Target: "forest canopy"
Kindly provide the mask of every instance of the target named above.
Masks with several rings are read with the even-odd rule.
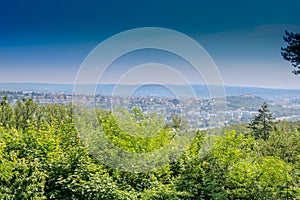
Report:
[[[161,167],[139,173],[119,170],[107,165],[94,155],[88,145],[87,140],[78,133],[74,120],[72,105],[41,105],[30,99],[19,100],[13,105],[9,104],[6,97],[2,97],[0,107],[0,199],[171,199],[296,199],[300,199],[300,142],[299,123],[275,123],[276,128],[270,130],[267,138],[255,137],[245,123],[238,131],[228,128],[220,134],[214,134],[217,130],[203,131],[196,131],[195,136],[188,149],[176,159],[169,158],[169,162]],[[106,137],[117,146],[127,151],[141,153],[154,151],[169,144],[177,133],[188,130],[181,129],[175,124],[168,124],[159,132],[159,136],[141,139],[136,137],[138,135],[128,135],[115,125],[116,116],[109,112],[98,109],[96,123],[99,123]],[[154,127],[157,120],[148,118]],[[136,109],[135,117],[142,117]],[[148,121],[143,118],[144,122]],[[88,108],[85,112],[89,112]]]

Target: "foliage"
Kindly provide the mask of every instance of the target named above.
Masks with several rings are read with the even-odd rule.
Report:
[[[248,95],[250,96],[244,95],[246,96],[230,96],[226,97],[227,104],[227,108],[230,109],[235,110],[241,108],[247,108],[252,110],[252,109],[254,110],[260,105],[264,102],[264,99],[260,97],[256,96],[254,96]]]
[[[254,135],[255,139],[261,139],[259,138],[266,140],[268,139],[270,131],[273,129],[273,115],[270,111],[266,102],[264,102],[260,109],[258,111],[259,113],[255,116],[254,116],[253,120],[249,123],[249,127],[252,131],[253,135]]]
[[[300,134],[297,129],[300,123],[278,123],[276,131],[269,131],[268,140],[257,140],[252,134],[244,134],[246,125],[228,127],[219,134],[213,134],[220,130],[212,130],[208,132],[197,131],[195,137],[187,150],[180,157],[157,169],[143,173],[136,173],[118,170],[102,163],[92,155],[87,145],[96,138],[89,139],[78,134],[73,117],[73,110],[71,105],[40,105],[29,99],[20,100],[14,105],[9,105],[4,97],[0,106],[0,199],[171,199],[277,199],[300,199],[300,177]],[[129,152],[143,153],[155,151],[169,144],[175,134],[179,134],[182,128],[162,126],[159,116],[151,115],[143,115],[138,109],[131,112],[121,111],[127,120],[121,121],[120,115],[97,109],[97,119],[92,120],[89,109],[81,108],[88,118],[84,121],[78,117],[78,123],[86,124],[86,128],[93,133],[93,127],[99,122],[106,137],[119,147]],[[145,124],[150,124],[149,134],[158,130],[158,135],[139,134],[138,130],[144,130]],[[126,123],[131,120],[134,125]],[[240,132],[233,131],[236,127]]]
[[[289,61],[295,68],[296,69],[292,72],[296,75],[300,73],[300,33],[296,33],[285,31],[285,35],[283,38],[286,43],[287,43],[287,47],[282,47],[281,50],[281,54],[285,60]]]

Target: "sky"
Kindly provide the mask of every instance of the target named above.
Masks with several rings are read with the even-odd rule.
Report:
[[[300,1],[296,0],[284,1],[270,1],[266,0],[238,1],[209,1],[191,0],[181,1],[177,0],[125,1],[96,1],[52,0],[36,1],[32,0],[22,1],[23,0],[0,1],[0,82],[33,82],[73,84],[81,65],[87,56],[98,44],[114,35],[127,30],[143,27],[161,27],[171,29],[185,34],[198,42],[207,52],[216,64],[225,85],[249,86],[271,88],[287,88],[300,89],[300,77],[290,73],[293,69],[290,63],[283,60],[280,54],[280,47],[285,45],[282,38],[285,30],[300,32],[300,17],[299,13]],[[144,62],[151,62],[151,57],[155,61],[160,61],[163,54],[147,51],[142,54],[138,53],[126,59],[127,66],[144,56]],[[124,70],[121,58],[114,73]],[[186,66],[182,65],[182,71],[189,73]],[[110,81],[109,77],[113,77],[113,73],[108,75],[106,82]],[[166,55],[165,60],[172,60],[170,56]],[[168,64],[172,65],[172,61]]]

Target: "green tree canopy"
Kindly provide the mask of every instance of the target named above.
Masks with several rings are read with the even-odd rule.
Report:
[[[296,33],[285,31],[285,35],[283,38],[287,45],[286,47],[282,47],[281,50],[281,54],[285,60],[289,61],[295,68],[296,69],[292,72],[296,75],[300,73],[300,32],[298,33]]]
[[[255,139],[259,139],[261,138],[265,140],[267,140],[269,136],[270,131],[272,131],[273,126],[273,122],[274,118],[273,117],[273,113],[271,113],[266,102],[264,102],[260,109],[257,111],[259,112],[253,119],[249,124],[249,127],[252,131],[253,136],[254,134]]]
[[[85,137],[79,131],[72,116],[73,105],[40,105],[29,99],[21,100],[12,105],[8,103],[6,97],[0,99],[0,199],[62,199],[71,200],[84,199],[91,200],[98,199],[143,200],[162,199],[166,200],[246,199],[258,200],[263,199],[300,199],[300,150],[298,122],[291,123],[277,124],[277,130],[264,133],[262,127],[264,119],[271,129],[272,116],[265,102],[257,115],[253,120],[253,126],[260,138],[268,136],[267,140],[259,139],[245,134],[246,124],[243,128],[229,127],[220,134],[218,129],[212,129],[208,131],[197,131],[196,135],[186,151],[174,160],[171,153],[164,155],[170,161],[161,167],[141,173],[120,170],[116,168],[108,166],[104,159],[95,155],[89,145],[95,143],[95,149],[106,148],[102,157],[110,157],[112,149],[107,148],[106,141],[98,139],[106,138],[114,145],[128,152],[134,152],[139,155],[153,152],[170,143],[173,139],[174,134],[192,134],[182,126],[176,127],[166,127],[161,124],[158,115],[145,115],[138,109],[134,109],[128,112],[126,109],[118,111],[123,113],[112,112],[101,110],[96,110],[97,119],[91,117],[94,110],[82,107],[85,118],[77,118],[76,122],[85,125],[83,130],[87,131],[89,137]],[[156,132],[158,126],[160,131],[154,135],[139,132]],[[124,160],[124,164],[135,166],[132,162]],[[95,129],[95,122],[100,125],[102,129]],[[104,131],[104,137],[100,136],[98,130]],[[177,123],[182,119],[177,118]]]

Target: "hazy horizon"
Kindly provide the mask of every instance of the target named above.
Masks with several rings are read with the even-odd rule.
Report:
[[[2,83],[3,84],[37,84],[52,85],[64,85],[73,86],[76,84],[72,83],[60,83],[42,82],[0,82],[0,87]],[[300,88],[284,88],[266,87],[253,86],[237,85],[225,85],[225,84],[222,86],[227,87],[237,87],[252,88],[265,89],[284,90],[300,90]],[[131,86],[136,85],[141,85],[139,84],[125,84],[107,83],[101,83],[95,85],[125,85]],[[151,83],[149,84],[144,84],[147,85],[174,85],[174,86],[178,85],[179,86],[183,84],[161,84]],[[191,85],[205,86],[209,86],[205,84],[191,83]],[[79,84],[82,85],[94,85],[96,84],[89,83],[91,84]],[[219,86],[221,85],[217,85],[215,86]],[[215,85],[210,85],[213,86]]]

